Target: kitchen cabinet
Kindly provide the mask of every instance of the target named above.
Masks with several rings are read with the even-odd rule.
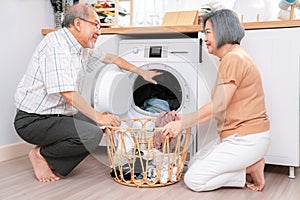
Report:
[[[105,0],[101,1],[101,0],[95,3],[91,4],[95,7],[96,12],[100,15],[100,19],[104,17],[105,22],[101,22],[101,26],[110,27],[117,27],[120,25],[119,22],[121,16],[122,18],[122,15],[129,15],[130,25],[131,27],[133,24],[133,1],[135,0]],[[130,7],[129,11],[125,10],[122,9],[121,4],[123,2],[127,2],[131,5],[128,6]]]
[[[270,118],[271,126],[271,144],[265,158],[267,164],[271,164],[289,166],[289,178],[295,178],[294,171],[294,167],[299,167],[299,108],[299,86],[300,80],[299,75],[300,61],[300,28],[295,27],[293,28],[261,29],[257,30],[247,30],[241,45],[247,50],[260,70],[262,77],[265,95],[267,111]]]

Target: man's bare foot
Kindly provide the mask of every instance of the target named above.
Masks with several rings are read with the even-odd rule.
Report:
[[[47,162],[40,153],[40,147],[34,147],[29,153],[29,158],[33,167],[34,172],[36,177],[39,182],[43,182],[56,181],[60,179],[60,177],[56,176],[51,169]]]
[[[246,168],[246,174],[248,174],[251,176],[253,183],[248,182],[247,180],[246,185],[246,186],[252,190],[258,191],[262,191],[263,190],[265,185],[264,172],[265,162],[263,157],[262,159],[250,166]]]

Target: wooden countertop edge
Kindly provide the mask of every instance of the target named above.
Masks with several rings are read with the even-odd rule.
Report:
[[[180,26],[157,26],[135,27],[127,27],[107,28],[103,28],[102,30],[102,34],[142,34],[163,33],[172,33],[176,32],[185,33],[191,33],[198,32],[202,30],[202,27],[199,25],[184,25]],[[255,22],[246,22],[242,23],[244,27],[246,30],[257,29],[279,28],[281,28],[300,27],[300,20],[296,19],[298,20],[271,21]],[[49,34],[48,33],[57,30],[55,29],[42,29],[41,31],[43,35]]]
[[[287,20],[279,21],[281,20],[275,21],[271,21],[253,22],[246,22],[242,23],[244,27],[246,30],[255,29],[260,29],[277,28],[285,28],[296,27],[300,27],[300,20],[296,19],[298,20]]]
[[[106,28],[102,28],[102,30],[101,34],[142,34],[161,33],[172,33],[176,32],[185,33],[191,33],[198,32],[202,30],[200,25],[188,25],[186,26],[157,26],[137,27],[126,27]],[[42,34],[45,35],[53,31],[58,30],[56,29],[42,29]]]

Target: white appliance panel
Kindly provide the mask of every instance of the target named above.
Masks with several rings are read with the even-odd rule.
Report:
[[[284,29],[274,29],[252,30],[246,31],[246,35],[241,45],[247,50],[254,60],[260,70],[262,77],[265,94],[267,110],[271,123],[271,136],[272,134],[271,144],[265,157],[266,163],[291,166],[299,166],[299,77],[300,37],[300,28],[288,28]]]

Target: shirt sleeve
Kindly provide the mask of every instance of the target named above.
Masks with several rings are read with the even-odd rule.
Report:
[[[231,54],[226,56],[220,63],[219,70],[218,69],[217,85],[225,84],[229,83],[233,83],[237,86],[239,86],[241,81],[242,81],[244,75],[245,65],[242,58],[238,55],[233,53]]]
[[[106,52],[102,51],[103,50],[99,47],[95,47],[97,48],[90,50],[90,52],[88,54],[88,59],[87,57],[88,61],[86,67],[87,72],[91,72],[92,71],[96,68],[103,62],[106,55]]]

